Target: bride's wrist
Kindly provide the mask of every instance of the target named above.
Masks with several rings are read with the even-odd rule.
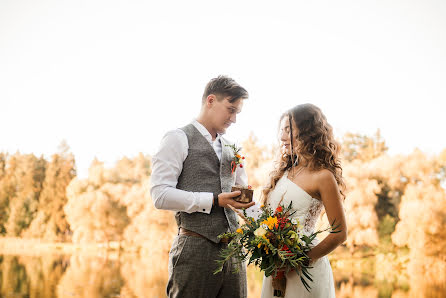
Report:
[[[310,250],[307,254],[308,258],[308,265],[312,265],[310,264],[314,263],[315,259],[312,255]]]

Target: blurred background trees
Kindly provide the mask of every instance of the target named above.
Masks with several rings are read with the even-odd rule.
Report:
[[[107,168],[98,158],[91,163],[88,178],[81,179],[76,176],[75,157],[71,154],[67,144],[63,142],[58,151],[49,160],[29,154],[13,153],[0,153],[0,234],[6,237],[21,237],[80,243],[108,243],[112,241],[120,242],[122,246],[143,252],[150,259],[158,259],[157,270],[165,270],[171,242],[177,230],[172,212],[156,210],[150,198],[149,183],[151,171],[151,158],[140,153],[134,157],[124,157],[117,161],[113,167]],[[345,206],[349,230],[349,234],[345,245],[352,254],[365,249],[376,255],[381,267],[392,257],[385,254],[397,255],[399,251],[408,251],[407,269],[411,278],[420,277],[420,272],[434,279],[423,279],[424,284],[434,280],[446,281],[446,168],[446,149],[437,155],[424,153],[417,149],[407,155],[389,155],[387,146],[378,131],[371,136],[348,133],[341,138],[343,171],[347,186]],[[279,147],[263,145],[252,132],[242,145],[248,177],[258,200],[262,187],[266,184]],[[419,286],[420,296],[425,295],[424,291],[427,287]],[[164,282],[153,276],[155,283],[160,285]],[[355,286],[343,287],[348,293]],[[141,275],[146,277],[152,274],[150,270]]]
[[[56,241],[92,242],[127,241],[132,245],[149,241],[152,231],[160,229],[176,230],[170,213],[158,211],[153,208],[148,189],[151,170],[150,157],[140,154],[132,158],[122,157],[112,168],[107,168],[97,159],[93,161],[86,179],[77,179],[75,161],[66,142],[62,142],[58,151],[49,160],[29,154],[14,154],[0,153],[0,234],[13,237],[39,238]],[[374,247],[380,244],[406,248],[428,255],[443,256],[446,238],[442,227],[445,222],[446,149],[438,155],[429,155],[418,150],[406,155],[389,156],[387,146],[378,131],[371,136],[348,133],[341,138],[344,175],[347,185],[345,206],[349,228],[349,233],[346,245],[353,250],[366,246]],[[242,144],[250,184],[259,191],[267,183],[278,147],[261,145],[259,139],[252,133]]]

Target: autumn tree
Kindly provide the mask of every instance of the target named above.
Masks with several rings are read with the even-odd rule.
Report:
[[[42,185],[46,163],[43,158],[38,159],[33,154],[21,155],[18,153],[11,159],[12,165],[6,169],[11,172],[6,174],[5,178],[7,178],[6,185],[7,190],[6,192],[9,208],[9,214],[5,225],[6,231],[8,236],[20,236],[22,232],[28,227],[35,216],[38,206],[38,200],[42,189]]]
[[[439,180],[443,187],[446,187],[446,149],[445,149],[438,155],[437,162],[439,176]]]
[[[347,133],[343,136],[342,145],[342,149],[343,159],[349,162],[358,159],[364,161],[371,160],[387,152],[388,149],[383,138],[382,138],[380,130],[378,129],[373,136],[369,136],[360,134],[352,133]]]
[[[257,137],[251,132],[248,138],[242,144],[242,155],[246,157],[245,162],[245,168],[248,178],[248,182],[254,189],[254,200],[260,200],[263,187],[269,183],[269,173],[273,170],[274,162],[274,158],[277,156],[278,148],[274,146],[268,147],[264,145],[260,145]]]
[[[11,175],[6,176],[6,167],[8,155],[2,152],[0,155],[0,234],[5,234],[6,232],[5,224],[7,220],[8,215],[8,211],[9,199],[15,191],[14,187],[12,184],[12,179]]]
[[[69,233],[69,227],[63,208],[67,201],[66,192],[66,188],[69,182],[76,176],[74,156],[69,152],[69,148],[64,140],[59,147],[59,151],[52,156],[45,173],[45,179],[43,183],[43,189],[39,199],[38,213],[25,235],[25,236],[43,238],[50,240],[64,240]]]
[[[410,250],[410,261],[408,267],[409,275],[414,278],[413,283],[423,275],[423,287],[417,287],[414,296],[424,296],[424,289],[442,285],[441,289],[445,290],[446,273],[444,269],[446,265],[446,232],[445,228],[446,222],[446,193],[442,173],[444,164],[443,157],[444,152],[436,156],[429,156],[416,149],[407,159],[402,168],[407,185],[401,200],[399,215],[400,220],[397,224],[395,231],[392,235],[392,240],[398,247],[407,246]]]
[[[67,188],[68,202],[64,209],[73,232],[73,242],[78,242],[98,241],[96,242],[120,241],[126,238],[125,233],[126,229],[144,209],[148,201],[146,197],[147,189],[143,189],[143,182],[147,180],[150,174],[150,158],[140,154],[133,159],[125,157],[118,161],[115,166],[109,169],[104,167],[103,163],[96,159],[91,164],[88,179],[74,179]]]
[[[6,165],[7,155],[6,153],[0,152],[0,181],[2,180],[5,174],[6,169]]]
[[[366,245],[370,246],[374,246],[379,243],[378,232],[378,218],[375,209],[378,200],[377,195],[381,190],[376,180],[370,179],[368,171],[365,169],[360,160],[355,160],[354,162],[344,165],[344,173],[348,190],[347,193],[347,198],[345,202],[346,215],[348,230],[347,245],[352,248],[356,246]]]
[[[127,191],[129,187],[121,185],[106,184],[100,188],[96,189],[89,189],[85,192],[81,191],[83,183],[76,178],[69,185],[67,190],[68,202],[64,208],[73,233],[72,241],[76,243],[101,242],[107,242],[115,240],[121,240],[121,236],[125,227],[129,223],[129,219],[126,212],[126,207],[117,198],[117,194],[123,191]]]

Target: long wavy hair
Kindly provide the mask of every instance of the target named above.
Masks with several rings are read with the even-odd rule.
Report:
[[[297,135],[295,139],[296,142],[291,142],[291,155],[281,152],[277,159],[274,170],[270,174],[270,183],[263,189],[262,204],[267,202],[269,193],[274,189],[279,179],[283,176],[284,172],[292,168],[297,159],[300,164],[304,164],[311,170],[317,170],[326,169],[333,173],[339,188],[341,196],[345,199],[345,183],[342,174],[342,169],[339,157],[340,153],[340,146],[335,140],[333,134],[333,129],[322,112],[317,106],[307,103],[298,105],[281,115],[280,122],[283,118],[288,117],[290,129],[290,140],[293,140],[293,127],[297,127]]]

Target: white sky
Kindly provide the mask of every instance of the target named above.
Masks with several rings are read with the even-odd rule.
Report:
[[[209,79],[222,73],[231,76],[251,92],[237,123],[228,130],[228,138],[241,143],[252,130],[265,145],[275,142],[278,117],[285,110],[300,103],[311,102],[322,108],[338,137],[347,131],[371,134],[379,127],[392,153],[408,153],[416,147],[430,153],[435,153],[446,147],[446,1],[239,1],[116,1],[104,0],[70,1],[0,0],[0,151],[42,154],[49,156],[57,151],[58,144],[65,138],[76,158],[79,176],[85,176],[90,163],[95,156],[109,165],[123,156],[134,156],[139,152],[154,154],[164,133],[168,130],[185,125],[198,114],[204,87]]]

